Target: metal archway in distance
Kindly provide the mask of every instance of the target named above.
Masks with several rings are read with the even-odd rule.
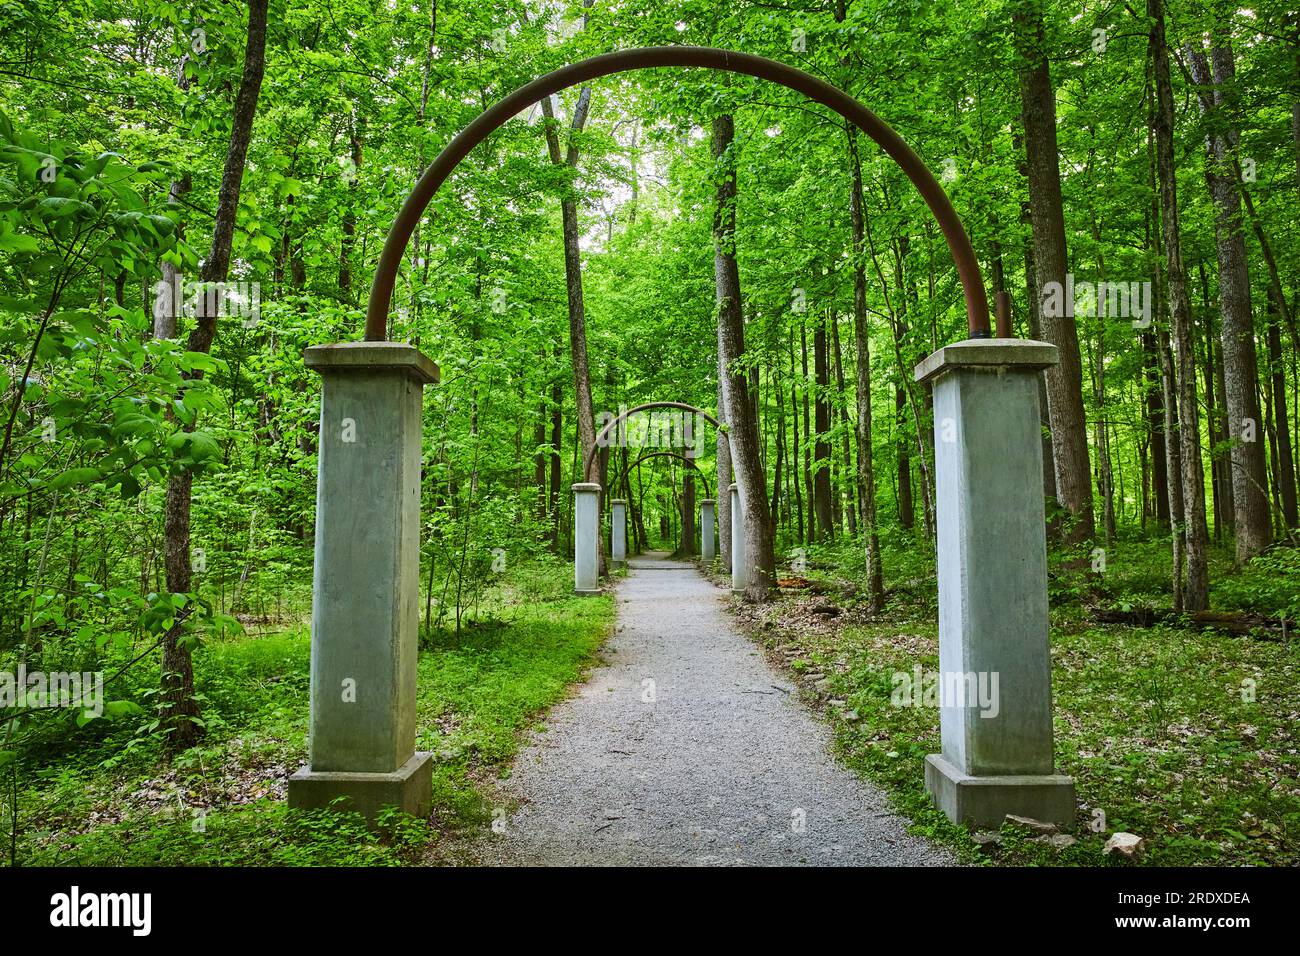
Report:
[[[592,471],[598,451],[608,439],[610,431],[620,426],[637,413],[658,408],[673,408],[698,414],[716,429],[723,428],[717,419],[701,408],[681,402],[665,401],[657,401],[645,403],[623,411],[606,423],[596,435],[593,447],[590,454],[584,457],[582,473],[585,481],[590,481]]]
[[[707,474],[694,460],[680,453],[669,451],[656,451],[642,454],[622,468],[610,484],[610,491],[617,490],[620,480],[626,480],[634,470],[644,463],[653,459],[666,457],[677,460],[693,469],[703,483],[705,492],[704,500],[712,500],[712,493]],[[628,487],[629,498],[631,491],[629,482]]]
[[[709,47],[665,46],[620,51],[596,56],[561,68],[528,83],[483,112],[450,142],[422,175],[401,208],[386,239],[370,292],[365,327],[366,341],[384,341],[387,337],[387,317],[400,263],[412,233],[437,190],[472,149],[517,114],[550,95],[592,79],[638,69],[666,67],[704,68],[748,75],[775,82],[803,94],[849,120],[885,150],[917,188],[943,232],[962,283],[971,338],[989,338],[990,324],[987,297],[976,254],[954,207],[928,167],[895,130],[847,93],[795,67],[759,56]]]
[[[616,478],[611,484],[610,491],[617,488],[619,479],[631,473],[638,466],[651,459],[662,457],[667,457],[679,460],[688,465],[698,473],[704,484],[706,498],[712,498],[711,490],[706,473],[691,459],[679,453],[670,451],[657,451],[643,454],[628,464],[626,468],[619,470]]]

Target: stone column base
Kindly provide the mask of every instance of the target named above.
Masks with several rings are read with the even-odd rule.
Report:
[[[1074,829],[1076,810],[1074,784],[1071,777],[1064,775],[973,776],[964,773],[939,754],[927,755],[925,766],[925,786],[937,808],[955,823],[969,823],[978,827],[998,828],[1008,813],[1053,823],[1065,831]]]
[[[375,822],[379,812],[384,807],[395,806],[407,813],[419,817],[427,815],[431,806],[431,752],[417,752],[401,767],[393,773],[369,772],[313,771],[308,767],[301,768],[288,779],[288,802],[290,807],[304,810],[328,808],[335,799],[346,796],[347,801],[341,808],[361,813],[372,826]]]

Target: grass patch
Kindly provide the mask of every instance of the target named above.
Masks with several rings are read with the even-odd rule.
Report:
[[[803,597],[789,595],[765,611],[753,632],[794,673],[814,671],[826,674],[831,684],[817,699],[844,701],[827,709],[840,759],[887,790],[896,806],[913,820],[913,831],[935,837],[969,862],[1027,865],[1112,865],[1101,849],[1110,833],[1122,830],[1142,835],[1147,844],[1142,860],[1147,865],[1299,865],[1300,854],[1300,644],[1176,628],[1098,627],[1089,622],[1081,601],[1094,592],[1076,557],[1053,555],[1052,641],[1056,766],[1074,777],[1080,806],[1075,845],[1060,850],[1007,826],[996,843],[978,844],[966,828],[955,826],[931,806],[923,785],[925,755],[941,751],[938,709],[892,706],[893,674],[919,665],[927,672],[938,671],[937,627],[927,605],[891,595],[886,616],[870,622],[852,614],[846,627],[810,628],[798,609]],[[1127,599],[1157,603],[1167,587],[1158,544],[1139,542],[1111,550],[1104,586]],[[1292,605],[1296,577],[1276,571],[1295,562],[1291,553],[1274,554],[1270,561],[1233,575],[1218,555],[1219,587],[1225,598],[1255,589],[1261,577],[1273,572],[1271,611]]]
[[[207,644],[196,656],[196,687],[203,698],[208,734],[203,744],[166,763],[158,740],[145,732],[143,722],[95,722],[80,731],[61,727],[26,737],[19,752],[19,865],[279,865],[390,865],[437,861],[457,851],[449,837],[490,820],[491,809],[475,778],[498,771],[514,757],[521,734],[582,675],[610,631],[614,608],[610,598],[534,597],[513,578],[491,606],[493,612],[452,634],[425,635],[419,657],[417,749],[434,751],[434,808],[427,820],[393,814],[373,833],[352,813],[290,811],[285,804],[285,778],[305,762],[308,724],[309,636],[305,627],[260,638],[232,638]],[[157,685],[157,668],[135,675],[142,689]]]

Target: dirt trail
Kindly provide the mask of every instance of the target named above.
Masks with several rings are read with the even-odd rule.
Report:
[[[889,811],[884,795],[830,758],[830,730],[798,703],[796,691],[736,629],[724,609],[727,593],[708,582],[689,565],[650,555],[632,560],[628,577],[619,584],[616,632],[604,649],[605,661],[573,697],[556,706],[542,731],[521,750],[502,792],[522,806],[482,848],[484,863],[550,865],[941,865],[953,862],[947,852],[905,832],[903,820]]]

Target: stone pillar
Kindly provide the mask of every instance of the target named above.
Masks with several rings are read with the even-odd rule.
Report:
[[[626,500],[614,498],[611,502],[611,561],[617,567],[625,567],[627,562],[626,547],[626,533],[627,529],[626,518]]]
[[[575,532],[574,541],[575,593],[581,595],[599,594],[598,566],[599,506],[600,484],[594,483],[573,483]]]
[[[996,828],[1010,812],[1072,828],[1076,810],[1072,778],[1054,773],[1046,550],[1038,380],[1041,370],[1057,362],[1057,348],[1047,343],[1014,339],[967,340],[939,349],[916,367],[915,380],[932,382],[936,459],[937,560],[942,754],[926,757],[925,783],[935,803],[952,821]]]
[[[421,461],[422,387],[438,381],[438,366],[412,346],[393,342],[353,342],[307,348],[304,363],[322,376],[311,644],[309,764],[289,777],[289,806],[319,809],[341,796],[372,822],[382,807],[395,806],[416,815],[427,813],[431,798],[431,754],[415,751]]]
[[[743,506],[738,484],[732,483],[729,487],[731,511],[731,539],[732,579],[731,592],[736,595],[742,595],[749,582],[749,568],[746,554]]]
[[[703,499],[700,503],[700,519],[701,553],[702,560],[706,563],[711,563],[716,556],[714,543],[715,499]]]

